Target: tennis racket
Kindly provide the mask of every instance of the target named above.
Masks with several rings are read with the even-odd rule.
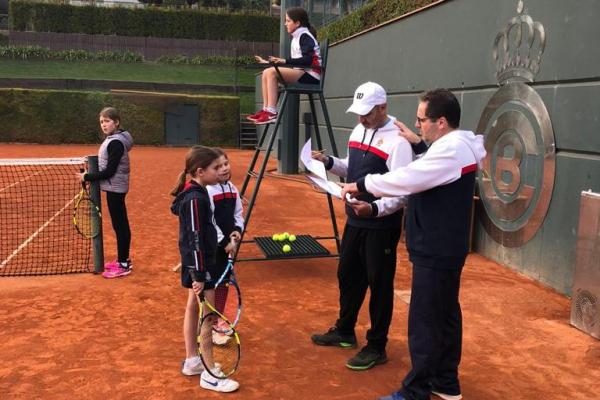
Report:
[[[225,270],[215,285],[215,307],[221,314],[225,316],[233,327],[237,326],[241,315],[242,305],[241,291],[237,282],[233,266],[235,250],[228,255],[228,262]],[[220,333],[226,333],[229,328],[229,324],[225,324],[222,320],[218,320],[215,327],[215,332]],[[215,342],[218,342],[218,335],[214,335]],[[232,238],[232,243],[235,244]]]
[[[101,211],[91,199],[89,194],[89,190],[85,181],[82,181],[82,187],[75,203],[73,214],[73,223],[78,233],[87,239],[91,239],[95,237],[99,234],[101,221]]]
[[[206,298],[203,291],[196,297],[199,304],[199,320],[197,334],[197,343],[198,353],[207,372],[212,376],[218,379],[224,379],[235,373],[238,367],[241,355],[241,345],[238,333],[225,316],[218,311]],[[226,339],[219,344],[213,343],[213,334],[215,325],[219,319],[228,325],[227,333],[224,333]],[[198,281],[196,278],[196,271],[190,268],[190,274],[193,280]]]

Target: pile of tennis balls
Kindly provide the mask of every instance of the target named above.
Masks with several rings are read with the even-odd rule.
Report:
[[[296,236],[294,234],[290,234],[287,232],[283,232],[285,233],[277,233],[272,236],[272,240],[276,242],[289,242],[282,245],[282,251],[285,253],[289,253],[292,249],[290,243],[294,242],[296,240]]]

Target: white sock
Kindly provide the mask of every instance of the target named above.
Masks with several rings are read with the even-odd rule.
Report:
[[[201,361],[199,356],[192,356],[194,357],[186,358],[185,360],[185,364],[189,365],[192,364],[196,365],[197,364]]]
[[[267,111],[273,114],[277,114],[277,109],[276,107],[272,107],[268,106],[264,109]]]

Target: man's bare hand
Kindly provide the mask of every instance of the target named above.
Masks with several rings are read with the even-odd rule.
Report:
[[[363,201],[354,199],[352,202],[347,202],[347,205],[351,207],[354,211],[357,216],[362,217],[368,217],[372,216],[372,207],[370,203]]]
[[[316,160],[320,161],[325,164],[328,162],[329,158],[329,157],[324,154],[322,153],[324,152],[316,151],[311,151],[311,157]]]
[[[359,192],[356,183],[348,183],[346,184],[340,184],[342,185],[342,189],[341,196],[344,201],[346,201],[348,195],[351,198],[355,197]]]
[[[404,137],[409,143],[413,144],[417,144],[421,142],[422,138],[414,132],[407,127],[403,122],[397,120],[393,122],[400,130],[400,136]]]

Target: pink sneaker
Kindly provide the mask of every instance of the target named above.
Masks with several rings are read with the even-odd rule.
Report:
[[[102,277],[109,279],[121,277],[129,275],[131,273],[131,269],[129,268],[125,268],[119,267],[115,270],[107,270],[102,273]]]
[[[105,263],[104,268],[105,271],[116,270],[122,267],[118,261],[116,260],[112,261],[107,263]],[[127,268],[129,268],[131,270],[133,266],[131,261],[129,258],[127,261]]]
[[[120,266],[117,260],[115,260],[104,264],[104,270],[107,271],[117,270]]]

